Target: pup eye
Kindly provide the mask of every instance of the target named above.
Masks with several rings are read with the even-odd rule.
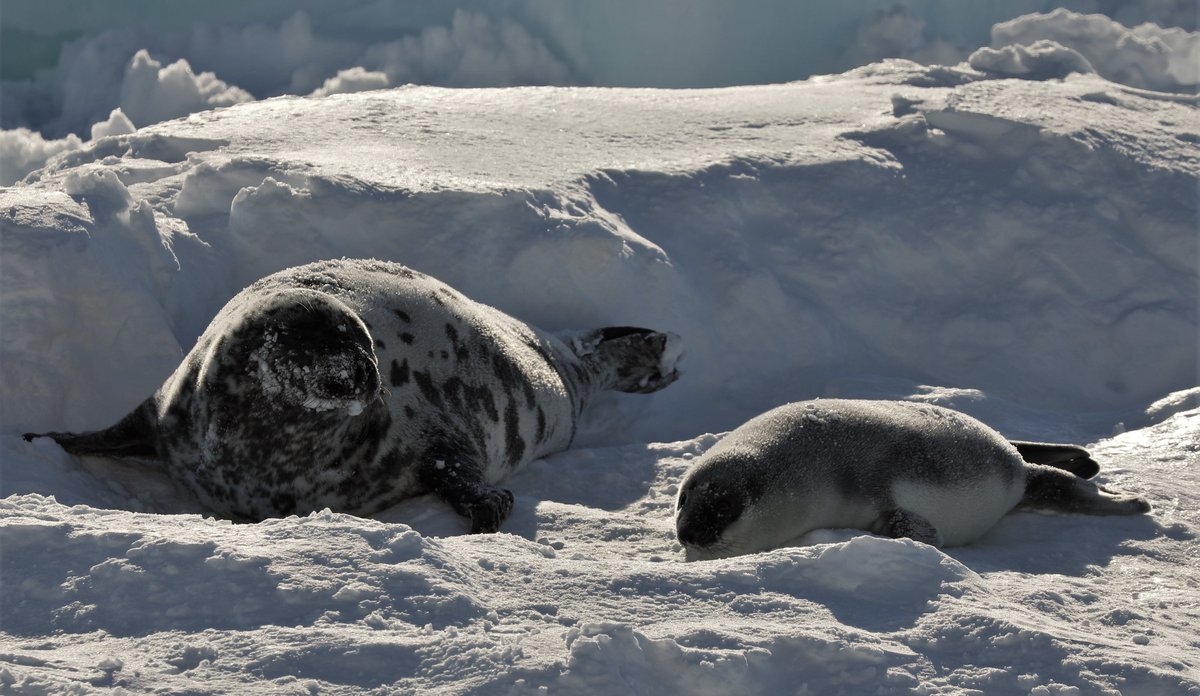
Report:
[[[687,495],[687,491],[682,491],[679,496],[678,501],[678,506],[682,506],[686,503]]]

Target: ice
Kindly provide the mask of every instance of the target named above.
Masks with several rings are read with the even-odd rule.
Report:
[[[62,139],[46,140],[41,134],[25,128],[0,131],[0,185],[9,186],[22,178],[29,172],[41,167],[54,155],[80,148],[83,142],[73,133]]]
[[[1085,57],[1077,52],[1054,41],[1042,39],[1028,45],[1007,45],[1000,49],[981,48],[969,56],[968,61],[972,68],[1001,77],[1014,77],[1026,79],[1040,79],[1063,78],[1073,73],[1091,73],[1096,71]]]
[[[952,89],[904,85],[915,68],[893,63],[892,74],[694,93],[556,90],[452,91],[417,87],[339,95],[309,109],[303,99],[270,100],[120,137],[131,152],[165,158],[124,185],[132,160],[93,161],[86,149],[38,173],[29,193],[5,192],[7,219],[19,229],[60,205],[32,191],[64,189],[84,204],[94,243],[80,246],[83,260],[105,247],[145,246],[155,264],[118,272],[114,279],[146,275],[155,293],[129,295],[127,302],[154,302],[171,323],[173,351],[155,359],[165,365],[194,340],[223,302],[248,283],[281,268],[340,255],[394,259],[443,279],[469,295],[552,331],[635,324],[679,334],[688,345],[687,377],[623,422],[630,438],[669,439],[728,428],[780,402],[863,389],[861,380],[909,379],[874,393],[904,397],[921,384],[979,390],[993,399],[1067,411],[1092,423],[1086,433],[1106,433],[1164,394],[1193,386],[1195,353],[1194,208],[1188,208],[1200,155],[1190,134],[1200,132],[1189,105],[1124,91],[1095,76],[1075,76],[1065,82],[977,80]],[[142,375],[118,388],[80,387],[132,408],[166,375],[145,372],[140,350],[111,356],[121,373]],[[26,398],[24,427],[33,429],[57,406]],[[9,253],[0,259],[16,278],[39,265]],[[890,107],[897,92],[910,95],[912,113],[895,118]],[[1080,337],[1099,334],[1106,340],[1081,352]],[[479,144],[470,149],[454,146],[445,133]],[[347,126],[365,117],[377,125],[363,132]],[[174,148],[204,147],[180,162]],[[721,396],[733,382],[746,385],[733,399]],[[435,113],[446,130],[422,130]],[[28,353],[12,353],[11,365],[28,364]],[[659,416],[687,407],[690,418]],[[1093,102],[1096,93],[1111,94],[1112,104]],[[536,149],[524,135],[541,128]],[[18,232],[14,240],[52,240]],[[1145,113],[1174,128],[1150,126]],[[60,295],[78,314],[80,300]]]
[[[73,86],[56,118],[74,130],[101,123],[91,142],[53,143],[30,131],[4,135],[5,155],[30,147],[25,181],[0,190],[0,691],[16,693],[156,692],[223,693],[884,693],[1187,693],[1200,690],[1195,634],[1196,542],[1200,527],[1196,188],[1200,175],[1200,127],[1194,98],[1111,82],[1095,56],[1054,36],[1097,68],[1016,80],[966,64],[930,67],[898,59],[797,83],[696,90],[568,88],[452,89],[423,86],[255,101],[130,131],[113,113],[112,89],[141,42],[131,30],[78,42],[58,75]],[[679,335],[688,347],[681,380],[659,393],[598,402],[575,448],[533,463],[508,481],[515,507],[498,534],[467,536],[465,520],[430,495],[409,500],[368,520],[329,511],[244,525],[211,518],[152,462],[75,459],[48,440],[22,441],[21,431],[104,428],[153,393],[229,297],[261,275],[301,262],[343,256],[395,259],[551,332],[638,325]],[[793,546],[730,559],[685,563],[671,517],[682,473],[726,431],[775,404],[820,396],[908,398],[962,408],[1013,438],[1078,441],[1101,463],[1100,484],[1148,498],[1152,514],[1126,518],[1012,513],[977,543],[943,552],[914,542],[820,529]],[[363,45],[322,35],[313,21],[196,29],[194,43],[246,63],[244,72],[150,49],[161,66],[180,60],[263,97],[284,82],[307,94],[358,61]],[[543,14],[497,46],[537,56],[536,40],[575,70],[589,57],[594,76],[621,73],[588,47],[607,34],[569,36],[577,6]],[[955,16],[929,16],[918,3],[894,18],[928,44],[951,35]],[[455,49],[449,11],[411,33],[445,27],[446,50]],[[506,25],[492,15],[471,35],[496,38]],[[661,369],[677,365],[680,345],[669,340]],[[373,3],[345,10],[382,22]],[[706,28],[698,16],[679,35],[694,38]],[[1126,6],[1141,21],[1155,8]]]
[[[143,126],[214,108],[252,100],[252,96],[244,90],[226,84],[210,72],[194,73],[186,60],[181,59],[165,66],[153,58],[143,49],[136,53],[127,67],[120,89],[120,107],[134,125]]]
[[[427,8],[419,3],[307,0],[301,8],[283,4],[243,9],[217,3],[165,10],[117,5],[86,13],[64,10],[61,2],[18,3],[5,11],[6,45],[14,59],[6,60],[1,109],[3,128],[27,127],[55,140],[72,133],[82,137],[127,97],[137,113],[185,115],[198,100],[248,93],[259,99],[286,94],[333,93],[414,83],[477,87],[540,84],[640,87],[704,87],[781,82],[838,72],[885,58],[905,58],[927,64],[954,65],[987,41],[994,24],[1010,22],[1015,33],[996,37],[993,48],[1051,38],[1082,53],[1108,78],[1154,88],[1179,89],[1196,81],[1196,11],[1192,0],[1032,0],[964,5],[954,0],[854,0],[832,4],[798,4],[785,0],[752,0],[731,7],[720,0],[695,0],[682,12],[674,0],[614,0],[599,4],[583,0],[514,0],[500,4],[465,1]],[[135,63],[135,56],[144,49],[150,58]],[[147,125],[126,108],[134,125]]]
[[[385,88],[390,84],[387,73],[380,71],[368,71],[361,67],[355,67],[340,71],[333,77],[326,80],[322,86],[314,91],[311,96],[327,96],[333,94],[357,92]]]
[[[111,112],[107,120],[93,124],[91,128],[91,140],[97,140],[104,137],[127,134],[135,132],[136,128],[122,110],[118,107]]]
[[[1130,28],[1104,16],[1079,14],[1060,8],[1050,13],[1025,15],[996,25],[992,31],[992,46],[998,48],[1013,45],[1035,45],[1044,41],[1056,43],[1076,52],[1101,75],[1113,81],[1149,89],[1194,92],[1200,82],[1200,32],[1146,23]]]

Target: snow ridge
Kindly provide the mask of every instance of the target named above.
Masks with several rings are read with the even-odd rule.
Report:
[[[1045,80],[1003,79],[971,67],[891,61],[797,84],[692,91],[538,88],[455,90],[421,87],[253,102],[105,137],[59,155],[21,184],[0,190],[0,691],[25,694],[184,691],[211,693],[757,693],[1198,693],[1196,541],[1200,532],[1200,411],[1195,404],[1198,322],[1196,209],[1200,132],[1194,99],[1135,90],[1079,71]],[[104,427],[152,393],[228,298],[261,275],[299,263],[344,255],[392,259],[436,276],[472,297],[550,330],[639,324],[682,336],[681,381],[657,395],[598,403],[574,449],[532,463],[509,481],[515,508],[499,534],[471,536],[455,512],[430,496],[406,501],[368,520],[328,511],[247,525],[211,519],[152,464],[69,457],[51,441],[23,442],[20,431]],[[1124,518],[1013,513],[976,544],[946,553],[914,542],[820,529],[796,547],[710,562],[684,563],[671,516],[681,474],[729,428],[779,402],[832,395],[909,398],[960,407],[1013,437],[1089,442],[1105,485],[1147,497],[1152,515]]]

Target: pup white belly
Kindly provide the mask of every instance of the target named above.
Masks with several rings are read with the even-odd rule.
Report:
[[[893,483],[892,496],[897,506],[925,517],[941,532],[944,546],[964,545],[981,537],[1018,503],[1024,493],[1024,478],[1019,476],[1008,483],[999,477],[990,477],[961,484],[945,483],[934,485],[922,481],[898,480]]]

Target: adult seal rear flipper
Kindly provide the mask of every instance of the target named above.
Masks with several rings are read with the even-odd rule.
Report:
[[[69,453],[78,456],[84,455],[129,458],[157,458],[155,425],[157,421],[153,398],[150,398],[113,426],[102,430],[80,433],[54,432],[22,434],[27,443],[38,437],[50,437]]]
[[[1033,464],[1038,464],[1050,466],[1068,471],[1084,479],[1092,478],[1099,472],[1099,465],[1090,457],[1090,453],[1084,448],[1072,445],[1011,440],[1011,444],[1015,446],[1024,461]]]

